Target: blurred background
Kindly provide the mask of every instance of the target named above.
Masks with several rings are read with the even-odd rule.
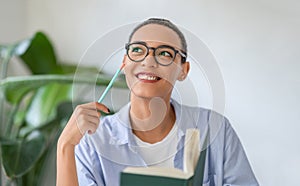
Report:
[[[97,0],[81,1],[67,0],[63,1],[53,0],[0,0],[0,44],[11,43],[30,37],[39,30],[47,34],[53,43],[56,52],[59,58],[67,63],[77,65],[81,60],[86,50],[100,37],[112,30],[121,26],[138,22],[151,17],[164,17],[170,19],[176,24],[192,33],[204,42],[214,56],[223,78],[225,91],[225,106],[224,115],[228,117],[241,140],[257,178],[261,185],[271,186],[288,185],[300,185],[299,175],[300,163],[300,140],[299,136],[300,126],[300,74],[300,34],[300,2],[296,0],[250,0],[246,1],[230,0],[175,0],[171,1],[163,0],[142,1],[132,0]],[[9,65],[8,76],[26,75],[30,74],[24,65],[17,58],[13,58]],[[203,107],[210,107],[210,102],[203,100]],[[50,181],[49,185],[55,183]]]

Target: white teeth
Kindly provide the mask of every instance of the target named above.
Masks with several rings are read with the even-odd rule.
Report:
[[[155,76],[151,76],[144,74],[139,74],[138,77],[139,79],[148,80],[156,80],[159,78]]]

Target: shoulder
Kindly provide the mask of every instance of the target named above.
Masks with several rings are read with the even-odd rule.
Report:
[[[183,132],[189,128],[199,128],[202,141],[204,141],[205,135],[206,137],[209,131],[209,142],[211,149],[221,149],[226,148],[226,146],[233,142],[237,142],[239,141],[237,136],[228,119],[222,114],[213,110],[201,107],[189,106],[180,104],[176,101],[172,103],[175,109],[177,119],[177,123],[179,127]]]
[[[172,99],[172,104],[175,110],[176,115],[178,120],[180,120],[186,124],[184,125],[189,125],[193,122],[193,127],[200,126],[206,126],[210,125],[217,126],[223,126],[226,128],[227,125],[231,126],[230,125],[229,120],[222,114],[213,110],[197,106],[191,106],[180,104]]]

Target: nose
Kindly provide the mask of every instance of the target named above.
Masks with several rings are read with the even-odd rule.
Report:
[[[154,52],[154,48],[150,48],[149,46],[149,52],[147,56],[145,58],[141,63],[143,66],[151,67],[154,68],[152,67],[156,68],[158,65],[158,63],[156,61]]]

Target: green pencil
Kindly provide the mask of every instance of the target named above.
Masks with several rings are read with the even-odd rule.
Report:
[[[122,65],[116,72],[109,83],[105,90],[101,96],[98,101],[98,103],[101,103],[108,92],[111,88],[118,75],[121,71],[125,65],[125,63],[122,63]]]

